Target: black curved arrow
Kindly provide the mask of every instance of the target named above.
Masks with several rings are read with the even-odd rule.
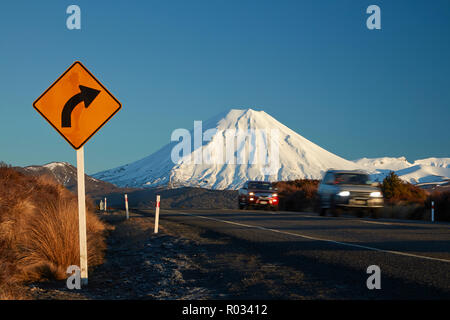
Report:
[[[85,108],[88,108],[89,106],[101,91],[80,85],[79,86],[81,92],[75,95],[68,100],[65,105],[62,112],[62,127],[71,127],[71,114],[74,109],[80,102],[84,102]]]

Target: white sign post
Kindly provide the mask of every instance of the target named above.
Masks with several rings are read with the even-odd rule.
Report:
[[[155,219],[154,232],[155,234],[158,233],[159,223],[159,219],[160,201],[160,195],[157,195],[156,207],[155,212]]]
[[[86,224],[86,215],[85,192],[85,186],[84,153],[84,147],[82,147],[77,150],[77,176],[78,198],[79,227],[80,258],[81,277],[81,281],[83,285],[87,285],[88,281],[88,264],[87,247]]]
[[[128,202],[128,197],[126,193],[125,195],[125,203],[126,213],[126,217],[127,221],[129,219],[129,215]]]

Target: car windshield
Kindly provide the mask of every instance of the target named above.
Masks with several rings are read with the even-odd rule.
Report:
[[[248,184],[248,188],[251,189],[268,190],[273,190],[272,184],[270,182],[264,183],[266,182],[253,182]]]
[[[336,174],[335,175],[335,184],[348,184],[357,185],[366,184],[370,181],[368,175],[364,174],[344,173],[338,173]]]

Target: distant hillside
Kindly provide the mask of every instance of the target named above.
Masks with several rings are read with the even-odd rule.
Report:
[[[161,204],[162,208],[202,208],[206,209],[215,208],[237,208],[237,191],[220,191],[189,187],[172,189],[160,189],[152,188],[148,189],[126,188],[120,188],[110,183],[93,178],[85,174],[86,194],[92,198],[98,206],[100,200],[107,196],[108,206],[120,208],[124,208],[124,193],[128,194],[130,207],[148,208],[155,207],[156,195],[160,194],[162,199]],[[77,193],[77,168],[68,163],[64,162],[54,162],[40,166],[36,165],[24,167],[14,167],[15,170],[28,175],[37,176],[47,175],[52,177],[59,183],[74,193]]]
[[[14,167],[14,169],[25,174],[36,176],[48,175],[55,179],[59,183],[74,193],[77,194],[77,168],[68,163],[64,162],[53,162],[41,166],[37,165],[22,167]],[[85,179],[86,193],[93,198],[116,192],[128,191],[132,189],[119,188],[113,184],[93,178],[89,175],[85,175]]]

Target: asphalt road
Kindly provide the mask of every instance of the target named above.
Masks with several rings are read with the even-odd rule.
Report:
[[[312,213],[218,210],[161,210],[160,223],[164,224],[165,220],[195,227],[211,232],[224,235],[234,240],[236,245],[244,247],[250,253],[258,253],[269,263],[276,263],[300,270],[309,278],[337,292],[336,297],[346,299],[450,299],[450,224],[445,224],[411,221],[362,219],[350,217],[321,217]],[[368,290],[366,283],[368,277],[367,268],[372,265],[378,265],[381,270],[381,290]]]

